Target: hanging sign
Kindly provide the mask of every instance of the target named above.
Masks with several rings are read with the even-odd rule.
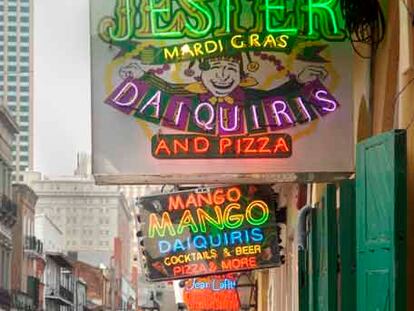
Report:
[[[239,275],[232,273],[227,274],[217,275],[189,279],[185,281],[184,285],[183,294],[184,301],[188,310],[195,311],[240,311],[240,305],[236,288],[237,276]]]
[[[270,186],[243,185],[237,186],[214,188],[201,192],[196,190],[165,194],[140,198],[143,239],[143,252],[146,259],[146,263],[149,280],[157,281],[175,279],[182,279],[197,276],[236,271],[252,270],[260,268],[280,266],[280,258],[276,227],[276,220],[275,209],[272,202],[272,191]]]
[[[315,180],[322,173],[345,175],[353,170],[353,130],[351,76],[350,72],[352,55],[348,45],[338,1],[326,0],[311,1],[191,0],[91,0],[92,20],[93,168],[98,183],[216,182],[218,173],[222,182],[235,183],[235,176],[243,176],[257,182],[267,178],[274,182],[279,174],[289,174]]]

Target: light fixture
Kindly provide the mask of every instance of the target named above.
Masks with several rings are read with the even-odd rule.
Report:
[[[248,273],[241,273],[237,280],[236,284],[236,288],[240,306],[240,310],[245,311],[256,310],[256,296],[257,284],[252,281]]]

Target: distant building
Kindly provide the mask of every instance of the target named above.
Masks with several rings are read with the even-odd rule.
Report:
[[[6,106],[0,104],[0,191],[0,273],[0,310],[8,310],[11,305],[11,297],[10,293],[11,277],[12,237],[12,229],[17,220],[17,206],[12,200],[11,180],[12,168],[12,144],[14,136],[17,132],[17,125],[14,121]]]
[[[13,156],[16,181],[22,181],[21,173],[33,165],[33,67],[32,57],[33,53],[33,39],[31,35],[32,32],[33,0],[1,0],[0,5],[0,74],[2,78],[0,85],[0,97],[8,106],[19,127],[19,132],[13,144]]]
[[[76,279],[75,290],[75,296],[74,311],[87,311],[87,284],[83,279],[79,278]]]
[[[51,219],[44,214],[35,214],[35,236],[43,242],[43,246],[44,252],[63,252],[64,248],[64,238],[63,233]]]
[[[74,266],[75,272],[78,278],[84,281],[87,285],[87,302],[88,310],[112,310],[111,306],[113,305],[113,298],[111,288],[111,279],[112,275],[110,270],[97,267],[91,265],[80,261],[75,261]]]
[[[45,286],[45,305],[44,310],[51,311],[72,311],[74,307],[75,284],[76,280],[73,271],[73,266],[67,257],[59,253],[48,253],[46,257]]]
[[[109,268],[111,264],[111,258],[114,254],[114,248],[115,238],[119,238],[122,244],[122,275],[130,279],[132,267],[132,246],[134,233],[133,228],[133,207],[128,202],[117,186],[97,186],[90,174],[89,156],[84,155],[78,155],[77,167],[74,176],[41,179],[41,175],[33,172],[24,173],[26,183],[29,183],[39,197],[36,209],[37,213],[51,219],[63,234],[64,239],[62,252],[75,252],[77,259],[89,263],[94,266],[104,265]]]
[[[13,291],[13,301],[12,305],[15,309],[20,310],[37,309],[41,306],[43,297],[43,275],[45,267],[45,257],[43,251],[43,244],[41,240],[35,236],[35,208],[37,196],[29,186],[22,184],[13,184],[13,197],[18,207],[17,222],[13,229],[12,234],[13,244],[12,259],[13,263],[12,268],[12,282],[11,287]]]

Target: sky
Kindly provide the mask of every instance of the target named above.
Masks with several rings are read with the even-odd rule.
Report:
[[[91,146],[90,106],[90,63],[89,30],[89,0],[37,0],[32,2],[34,6],[34,136],[34,169],[49,176],[64,175],[72,174],[75,167],[77,152],[90,152]]]

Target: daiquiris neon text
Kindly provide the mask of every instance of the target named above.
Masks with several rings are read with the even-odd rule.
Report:
[[[196,133],[203,133],[217,135],[234,135],[250,133],[271,133],[278,132],[283,129],[310,122],[318,118],[334,112],[339,108],[339,103],[320,81],[316,80],[302,87],[293,82],[289,82],[284,87],[290,90],[296,87],[300,90],[295,94],[288,94],[284,96],[269,96],[263,99],[257,98],[253,96],[251,101],[243,101],[231,103],[224,102],[213,103],[208,100],[200,101],[190,97],[174,95],[151,86],[151,81],[154,77],[146,75],[139,79],[127,78],[118,86],[106,100],[107,104],[127,114],[132,114],[136,118],[177,130]]]
[[[170,39],[187,37],[194,39],[206,37],[210,35],[221,36],[237,33],[262,33],[295,35],[304,36],[310,39],[344,40],[345,36],[338,0],[300,0],[296,1],[286,0],[160,0],[117,0],[114,18],[102,22],[105,30],[104,36],[113,42],[118,42],[137,39],[150,38]]]

